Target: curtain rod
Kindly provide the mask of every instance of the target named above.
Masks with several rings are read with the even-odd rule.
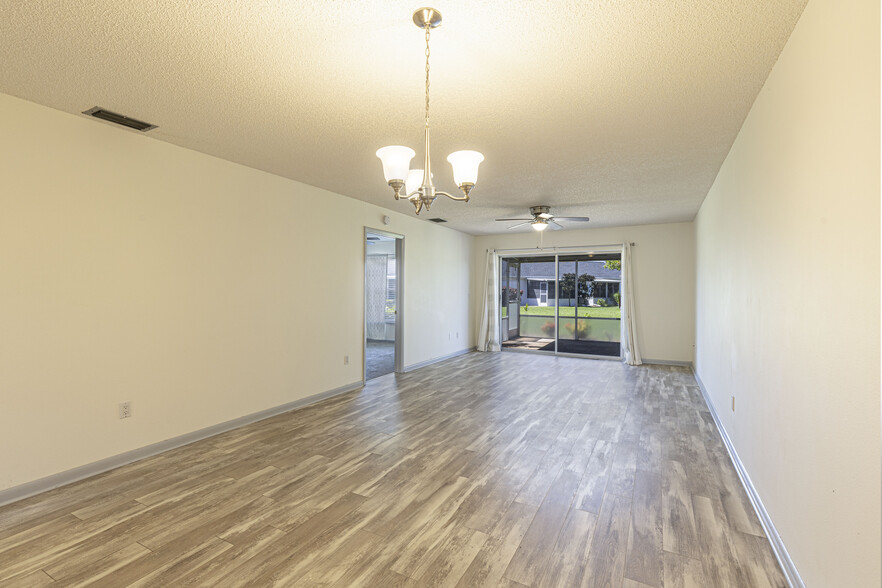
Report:
[[[615,244],[591,245],[570,246],[554,247],[519,248],[515,249],[495,249],[496,252],[510,252],[521,251],[526,252],[537,251],[554,251],[566,249],[575,249],[586,250],[595,248],[614,247],[619,247],[623,246],[623,243],[613,243]],[[633,247],[636,246],[636,243],[632,242],[629,244]],[[492,249],[488,249],[489,252]]]

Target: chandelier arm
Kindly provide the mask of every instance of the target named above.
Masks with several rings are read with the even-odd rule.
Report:
[[[402,195],[402,190],[405,186],[404,182],[400,180],[391,180],[387,183],[393,188],[395,200],[401,199]]]
[[[455,196],[445,192],[441,191],[436,191],[435,194],[438,195],[442,195],[456,201],[469,201],[469,196],[467,193],[463,196]]]

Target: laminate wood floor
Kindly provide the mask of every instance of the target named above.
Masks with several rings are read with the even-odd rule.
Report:
[[[662,366],[629,367],[616,362],[509,353],[472,353],[404,375],[391,374],[372,381],[363,389],[232,431],[0,508],[0,585],[7,586],[399,586],[608,586],[617,588],[744,587],[787,586],[691,374],[685,368]]]

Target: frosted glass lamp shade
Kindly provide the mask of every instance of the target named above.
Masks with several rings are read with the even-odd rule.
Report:
[[[450,154],[447,158],[448,162],[453,166],[454,182],[459,187],[466,185],[473,185],[477,183],[478,171],[479,164],[484,160],[484,156],[479,152],[468,150],[462,150]]]
[[[545,221],[537,221],[539,220],[532,222],[532,228],[535,230],[540,232],[545,230],[548,226],[547,222]]]
[[[376,152],[377,157],[381,159],[383,167],[385,179],[389,182],[394,180],[403,181],[407,178],[411,159],[415,156],[415,152],[410,148],[402,146],[387,146],[380,149]]]
[[[424,170],[420,169],[414,169],[409,171],[405,181],[405,194],[410,194],[419,188],[423,184]]]

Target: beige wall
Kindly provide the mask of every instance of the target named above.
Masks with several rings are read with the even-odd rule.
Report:
[[[414,218],[404,205],[401,214],[92,121],[0,94],[0,448],[0,490],[182,434],[359,381],[362,375],[364,225],[405,234],[405,366],[440,357],[474,345],[468,303],[473,237]],[[132,400],[134,418],[118,420],[118,402]],[[384,213],[393,217],[389,227],[381,225]]]
[[[644,358],[663,361],[692,362],[694,343],[695,250],[693,223],[674,223],[667,224],[559,231],[546,231],[543,237],[544,247],[559,247],[612,244],[627,241],[637,243],[633,250],[633,273],[640,351]],[[538,244],[538,233],[531,231],[522,233],[482,236],[475,239],[473,304],[476,310],[474,329],[476,333],[483,297],[485,258],[487,249],[535,248]]]
[[[740,456],[807,587],[880,586],[880,292],[879,3],[870,1],[811,0],[746,120],[697,218],[697,369]],[[736,396],[736,412],[730,410],[730,396]]]

